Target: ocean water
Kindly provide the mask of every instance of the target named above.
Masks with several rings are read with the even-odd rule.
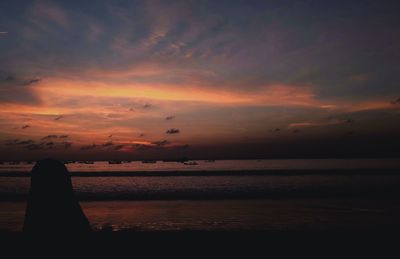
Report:
[[[249,199],[272,198],[297,198],[349,196],[388,195],[400,192],[400,160],[394,159],[359,159],[355,160],[321,159],[315,160],[225,160],[212,162],[202,161],[197,161],[198,165],[186,165],[174,162],[160,162],[147,164],[139,162],[111,165],[106,162],[96,162],[92,164],[67,164],[68,169],[72,172],[86,172],[78,176],[72,177],[73,185],[78,198],[82,200],[152,200],[197,199],[227,199],[244,198]],[[25,200],[29,191],[30,177],[0,176],[0,200]],[[267,175],[260,173],[277,169],[284,169],[295,172],[299,169],[311,169],[320,173],[315,175],[299,174],[281,174]],[[22,164],[18,165],[2,165],[3,172],[17,171],[28,172],[33,165]],[[112,172],[145,172],[144,174],[125,176],[120,173],[112,177]],[[106,176],[95,176],[89,172],[111,172]],[[344,173],[338,175],[326,169],[343,169]],[[184,174],[190,171],[212,172],[208,174],[200,173],[194,176],[189,174]],[[260,170],[253,174],[238,174],[248,170]],[[145,174],[154,171],[163,171],[157,176]],[[218,175],[218,171],[233,172],[228,175]],[[179,171],[180,175],[171,175],[167,173]],[[390,169],[391,174],[386,174],[386,169]],[[364,175],[364,170],[368,170],[369,173]],[[395,172],[399,168],[399,175]],[[355,170],[358,174],[352,174]]]
[[[319,175],[281,176],[277,175],[265,176],[250,175],[232,176],[178,176],[156,177],[145,176],[131,177],[71,177],[77,197],[81,200],[90,201],[113,200],[205,200],[228,199],[286,199],[350,197],[355,198],[400,197],[400,175],[381,175]],[[28,195],[30,183],[30,177],[0,177],[0,200],[7,201],[15,201],[25,200]]]
[[[143,163],[139,161],[121,164],[112,164],[102,161],[87,164],[77,163],[67,164],[68,169],[72,172],[85,172],[78,177],[72,177],[73,184],[77,195],[81,200],[142,200],[207,199],[261,198],[318,197],[357,196],[380,195],[393,195],[400,192],[400,159],[284,159],[280,160],[242,160],[196,161],[198,165],[187,165],[175,162],[169,162]],[[0,200],[25,200],[29,191],[30,177],[12,177],[13,172],[29,172],[34,164],[21,163],[16,165],[2,164],[0,168]],[[277,169],[284,169],[295,174],[282,174],[266,175],[261,173]],[[296,174],[298,169],[309,169],[320,173],[314,175]],[[145,172],[139,175],[124,176],[123,172]],[[105,176],[95,176],[90,172],[111,172]],[[254,174],[238,174],[250,170],[259,170]],[[339,174],[331,173],[330,169],[335,169],[345,173]],[[202,171],[194,177],[188,173],[194,171]],[[230,175],[217,175],[221,171],[228,172]],[[151,175],[150,172],[161,172],[157,176]],[[11,172],[11,176],[1,175],[6,172]],[[179,175],[167,174],[179,171]],[[112,177],[112,172],[119,173]],[[201,172],[211,172],[206,175]],[[387,174],[388,169],[391,173]]]
[[[197,165],[187,165],[182,163],[157,161],[156,163],[143,163],[140,161],[134,161],[129,163],[115,164],[110,164],[106,161],[96,161],[92,164],[76,163],[66,164],[67,168],[72,172],[103,172],[116,171],[120,172],[143,171],[199,171],[238,170],[259,170],[282,169],[355,169],[383,169],[400,168],[400,158],[392,159],[274,159],[252,160],[218,160],[214,161],[196,160]],[[16,165],[7,163],[0,164],[0,172],[29,172],[34,166],[23,161]]]
[[[74,189],[94,229],[111,229],[115,231],[127,229],[140,231],[189,230],[274,229],[323,228],[387,226],[400,225],[397,221],[400,215],[400,159],[368,159],[346,160],[333,159],[299,160],[253,160],[197,161],[198,165],[187,165],[171,162],[161,162],[146,164],[139,162],[111,165],[106,162],[96,162],[92,164],[67,164],[68,169],[72,172],[87,172],[72,178]],[[9,165],[3,164],[0,169],[0,231],[21,231],[25,206],[31,179],[23,174],[1,176],[4,172],[29,172],[33,165],[29,164]],[[271,175],[259,174],[236,174],[236,171],[258,170],[265,171],[276,169],[295,170],[301,169],[320,170],[319,174],[275,174]],[[90,172],[136,172],[146,172],[161,171],[165,176],[147,174],[124,176],[120,174],[116,176],[109,175],[103,176],[90,175]],[[190,171],[210,171],[210,174],[184,175]],[[219,171],[233,172],[229,175],[211,174]],[[345,172],[338,174],[330,172],[329,168]],[[180,171],[181,175],[169,175],[168,172]]]
[[[94,230],[109,231],[214,231],[229,230],[283,231],[348,230],[399,229],[400,204],[391,200],[335,199],[295,199],[273,200],[262,200],[180,200],[162,201],[158,200],[144,201],[99,201],[81,202],[82,207]],[[22,230],[26,204],[25,202],[0,202],[0,233],[9,232],[18,232]]]

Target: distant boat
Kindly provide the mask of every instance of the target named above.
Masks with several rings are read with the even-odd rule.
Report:
[[[109,164],[120,164],[123,162],[121,161],[108,161]]]
[[[75,161],[63,161],[64,165],[65,164],[75,163]]]
[[[142,163],[146,163],[144,164],[149,163],[153,163],[151,164],[158,162],[155,160],[142,160]]]
[[[122,163],[131,163],[133,161],[127,160],[126,161],[122,161]]]
[[[197,165],[199,164],[195,161],[188,161],[183,163],[185,165]]]
[[[92,161],[78,161],[78,163],[85,164],[94,164],[94,162]]]
[[[94,164],[94,161],[84,161],[84,164]]]

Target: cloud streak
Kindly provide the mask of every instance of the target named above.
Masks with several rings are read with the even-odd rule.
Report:
[[[170,128],[172,129],[168,129],[166,132],[166,134],[176,134],[180,133],[180,130],[175,128]]]
[[[25,86],[36,84],[40,82],[42,80],[40,79],[33,79],[29,80],[23,83],[23,85],[27,85]]]
[[[61,7],[53,3],[46,2],[40,1],[36,1],[31,10],[31,18],[34,23],[39,25],[42,26],[46,22],[50,22],[58,25],[64,28],[68,28],[69,24],[69,21],[68,16],[65,10]]]

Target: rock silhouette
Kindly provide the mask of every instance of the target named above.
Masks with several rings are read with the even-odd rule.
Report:
[[[70,175],[64,164],[54,159],[45,159],[37,162],[31,172],[31,184],[25,217],[23,231],[28,234],[51,235],[77,234],[88,233],[91,231],[89,223],[81,208],[79,203],[74,194]]]

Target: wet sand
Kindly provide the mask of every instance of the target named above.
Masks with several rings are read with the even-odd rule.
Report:
[[[296,231],[376,230],[383,229],[400,229],[400,200],[366,199],[316,199],[302,200],[297,199],[293,200],[201,200],[193,201],[187,200],[157,201],[102,201],[80,202],[92,226],[96,231],[105,232],[131,232],[196,231],[269,231],[277,232]],[[0,232],[19,232],[22,228],[25,206],[25,202],[0,202]]]
[[[187,256],[220,256],[224,258],[231,256],[249,258],[263,256],[283,255],[297,257],[301,254],[313,254],[320,258],[345,258],[350,257],[359,258],[365,255],[381,258],[398,253],[398,244],[400,229],[400,200],[338,199],[322,199],[298,200],[229,200],[181,201],[102,201],[80,202],[95,231],[90,236],[38,237],[31,238],[23,235],[21,231],[25,209],[25,202],[0,202],[0,242],[4,251],[8,249],[15,255],[19,253],[32,255],[32,250],[40,254],[54,252],[81,254],[83,250],[89,255],[109,253],[114,259],[116,255],[138,255],[144,253],[148,256],[172,255]]]

